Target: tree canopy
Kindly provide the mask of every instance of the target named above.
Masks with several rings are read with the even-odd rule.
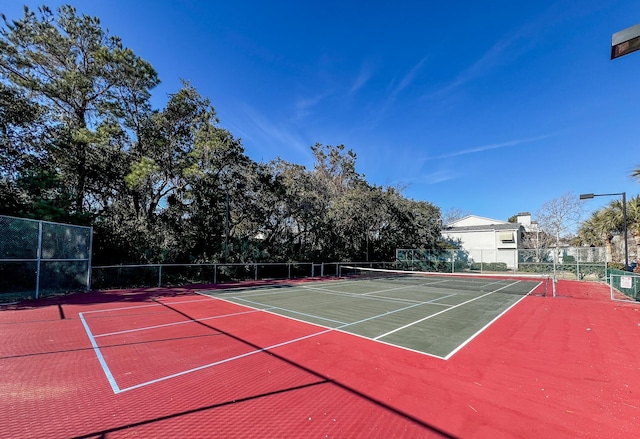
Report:
[[[431,203],[407,199],[399,189],[371,184],[357,170],[357,155],[343,145],[312,145],[315,162],[311,169],[279,158],[259,164],[247,156],[240,140],[220,125],[213,105],[188,82],[168,96],[164,108],[152,108],[150,94],[160,80],[153,67],[103,28],[98,18],[79,14],[72,6],[63,6],[54,12],[45,6],[34,12],[25,7],[23,17],[12,21],[5,17],[0,36],[0,214],[94,225],[94,263],[352,260],[392,260],[396,247],[434,248],[438,243],[441,220],[439,209]]]
[[[613,200],[606,206],[592,213],[589,218],[580,225],[575,241],[576,245],[582,245],[605,246],[608,254],[608,258],[612,260],[622,260],[622,256],[614,244],[614,237],[618,236],[622,237],[625,229],[625,222],[623,204],[621,200]],[[633,237],[635,242],[635,248],[633,252],[636,256],[640,254],[640,196],[635,196],[627,200],[626,211],[627,215],[626,222],[626,226],[629,237]]]

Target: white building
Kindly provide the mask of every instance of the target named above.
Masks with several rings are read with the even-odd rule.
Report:
[[[517,269],[518,262],[517,249],[520,248],[524,233],[537,231],[537,224],[532,222],[530,213],[519,213],[516,223],[470,215],[442,226],[442,236],[455,242],[460,242],[461,247],[468,253],[472,262],[492,263],[491,262],[505,263],[508,269]]]

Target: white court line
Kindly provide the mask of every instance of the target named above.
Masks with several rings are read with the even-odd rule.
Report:
[[[383,290],[369,292],[362,294],[365,296],[392,291],[403,290],[417,288],[424,286],[428,286],[436,283],[431,283],[429,284],[424,284],[406,285],[401,287],[391,288]]]
[[[289,344],[336,330],[340,330],[354,325],[368,321],[387,315],[395,313],[431,302],[453,296],[453,294],[434,299],[428,302],[414,304],[395,310],[350,323],[337,322],[343,324],[337,328],[326,328],[325,330],[295,339],[272,345],[268,347],[252,351],[236,356],[228,358],[201,366],[125,388],[120,389],[97,343],[95,338],[122,333],[151,329],[167,325],[156,325],[156,326],[102,334],[94,336],[89,326],[84,317],[83,313],[79,313],[79,316],[101,367],[114,393],[117,394],[149,385],[194,372],[248,356],[271,349]],[[146,305],[131,307],[123,307],[104,310],[88,311],[88,313],[101,312],[106,312],[125,309],[138,308],[152,306],[163,306],[159,303],[157,304]],[[228,300],[210,296],[204,293],[198,293],[207,297],[207,300],[196,300],[199,301],[207,301],[211,299],[225,301],[236,304],[238,303]],[[268,308],[264,310],[258,309],[254,309],[251,311],[228,314],[232,315],[246,314],[252,312],[262,311],[271,313]],[[173,325],[194,322],[190,319],[189,321],[172,323],[168,325]],[[182,301],[173,303],[182,303],[197,302],[195,301]],[[281,314],[273,313],[279,316],[283,316]],[[223,316],[215,316],[214,318],[219,318]]]
[[[297,321],[306,324],[327,328],[327,330],[320,333],[324,333],[332,331],[337,331],[339,332],[371,341],[372,338],[343,330],[345,328],[378,318],[391,314],[403,311],[408,309],[427,304],[436,304],[432,302],[450,297],[456,296],[458,294],[455,293],[436,298],[426,302],[417,303],[412,305],[395,310],[386,312],[382,314],[370,317],[334,328],[324,326],[320,324],[294,318],[290,316],[284,316],[275,312],[265,311],[267,313]],[[380,340],[374,340],[380,343],[414,352],[443,360],[443,357],[433,354],[385,342]],[[235,305],[244,306],[230,300],[231,298],[216,298],[215,299],[227,302]],[[202,295],[207,293],[198,293]]]
[[[127,391],[132,390],[174,378],[201,370],[225,363],[247,357],[255,354],[260,353],[283,346],[323,334],[331,331],[331,329],[322,331],[294,339],[283,342],[235,356],[211,363],[190,369],[170,375],[122,389],[114,393],[121,393]]]
[[[245,291],[243,295],[237,294],[232,295],[227,297],[243,297],[247,296],[252,297],[268,296],[273,295],[278,295],[290,293],[298,293],[303,292],[299,289],[294,289],[280,290],[276,290],[268,292],[262,291],[253,292]],[[213,295],[211,297],[217,298],[221,296]]]
[[[355,322],[345,323],[335,328],[328,328],[335,330],[340,330],[344,328],[372,320],[419,306],[430,304],[434,304],[435,301],[452,297],[458,295],[455,293],[436,298],[429,301],[415,303],[411,305],[386,312],[363,319]],[[318,326],[327,327],[322,325],[302,320],[296,319],[289,316],[284,316],[276,312],[272,312],[267,310],[261,310],[281,317],[290,318],[297,321]],[[229,300],[233,298],[216,298],[216,299],[239,305],[238,303]],[[311,317],[323,320],[332,320],[318,316],[298,313]],[[296,311],[284,308],[277,308],[279,309],[293,313],[297,313]],[[259,305],[266,305],[256,302],[254,302]],[[337,321],[335,323],[343,323]],[[245,306],[244,304],[239,306]],[[260,310],[259,308],[253,308]],[[356,333],[351,335],[357,335]],[[369,339],[369,337],[363,337]]]
[[[318,291],[327,294],[340,295],[338,296],[361,298],[365,297],[370,299],[396,303],[402,302],[407,303],[426,303],[421,301],[415,300],[383,296],[378,296],[368,297],[367,294],[350,293],[314,287],[300,286],[300,288],[280,291],[268,292],[270,293],[247,294],[242,297],[238,295],[223,297],[215,295],[211,295],[205,291],[198,292],[198,294],[202,294],[212,298],[244,300],[243,297],[249,297],[254,298],[269,295],[274,295],[290,293],[301,293],[305,294],[304,290]],[[452,305],[438,304],[434,305],[448,306]],[[386,292],[387,290],[375,292],[374,293]],[[353,280],[350,284],[354,284]]]
[[[123,307],[121,307],[108,309],[88,311],[83,312],[83,314],[98,313],[104,313],[108,312],[126,310],[162,306],[162,302],[152,303],[152,304]],[[197,299],[192,300],[187,300],[181,301],[171,302],[171,304],[176,304],[198,302],[204,302],[207,300]]]
[[[88,336],[95,353],[109,383],[114,393],[119,393],[120,391],[116,381],[107,364],[97,344],[87,323],[84,318],[82,311],[79,315],[81,321]]]
[[[268,288],[264,287],[253,289],[245,287],[241,288],[218,289],[212,290],[199,290],[197,294],[202,294],[211,297],[228,296],[232,293],[234,298],[243,295],[269,295],[289,292],[298,290],[298,286],[291,286],[289,287],[274,287]]]
[[[311,318],[319,319],[331,322],[342,324],[347,324],[344,322],[327,318],[321,317],[314,315],[292,310],[285,308],[275,306],[271,306],[262,303],[242,298],[238,298],[234,297],[233,299],[250,303],[257,305],[264,306],[268,306],[268,308],[258,310],[262,310],[267,311],[270,309],[277,309],[283,311],[289,312],[302,315]]]
[[[438,300],[454,296],[457,295],[454,293],[449,295],[437,298],[431,300],[426,302],[418,303],[402,308],[395,310],[386,312],[382,314],[367,318],[338,327],[335,329],[341,329],[361,323],[372,320],[391,314],[406,310],[415,307],[427,304],[430,304],[435,301]]]
[[[163,324],[132,329],[100,334],[93,336],[97,338],[109,336],[142,331],[160,328],[163,327],[174,326],[184,324],[193,323],[216,319],[239,315],[258,312],[260,310],[250,310],[252,311],[247,311],[222,315],[209,317],[198,319],[193,319]]]
[[[334,329],[330,328],[301,337],[283,342],[225,359],[173,374],[125,388],[120,389],[103,356],[88,325],[81,312],[80,316],[100,364],[111,386],[114,393],[117,394],[127,391],[132,390],[197,371],[242,358],[272,349],[290,344],[333,331]],[[378,316],[374,316],[355,322],[342,325],[338,329],[350,326],[390,314],[421,305],[423,304],[414,304],[407,307],[397,310],[387,312]],[[237,303],[203,294],[210,298],[229,302],[237,305]],[[258,309],[257,311],[268,311]],[[438,299],[449,297],[450,295]]]
[[[333,331],[338,331],[364,338],[371,340],[371,338],[362,336],[344,331],[342,329],[391,314],[395,313],[426,304],[434,304],[432,303],[458,294],[449,294],[429,301],[416,303],[399,309],[390,311],[374,316],[369,317],[352,323],[346,323],[336,328],[330,328],[305,336],[283,342],[208,364],[170,375],[122,389],[119,389],[117,383],[110,370],[82,313],[79,314],[84,327],[90,340],[100,364],[115,394],[139,388],[200,370],[211,367],[272,349]],[[378,339],[392,333],[453,309],[499,291],[512,285],[519,283],[521,281],[517,281],[503,287],[449,308],[387,333],[372,339],[385,344],[390,344]],[[470,338],[462,345],[445,357],[442,357],[428,353],[404,347],[391,344],[391,345],[430,356],[443,359],[448,359],[471,340]],[[526,296],[525,295],[474,335],[473,338]],[[212,296],[205,293],[196,292],[210,299],[215,299],[235,304],[238,303],[232,301]],[[130,309],[135,307],[124,307],[105,310],[87,311],[90,312],[107,312],[115,310]],[[262,311],[281,316],[281,314],[273,313],[267,309],[254,309],[254,311]],[[241,313],[235,313],[230,315],[246,314],[250,312],[243,312]],[[178,303],[196,302],[195,301],[173,302]],[[361,297],[362,295],[355,294],[352,296]],[[322,325],[314,324],[313,325],[322,327]],[[287,310],[290,312],[297,312],[292,310]],[[161,304],[157,304],[154,306],[161,306]],[[222,316],[215,316],[214,318],[218,318]],[[243,300],[241,297],[236,300]],[[301,321],[308,324],[312,323]],[[179,322],[175,324],[180,324],[183,322]]]
[[[479,299],[495,293],[510,286],[514,285],[521,282],[519,280],[490,292],[484,294],[454,306],[413,322],[393,330],[372,339],[377,340],[384,337],[419,323],[427,320],[444,313],[461,306],[472,302]]]
[[[525,295],[524,295],[501,313],[489,322],[474,334],[447,355],[444,359],[447,360],[469,343],[480,334],[512,308],[525,298],[526,298],[528,294],[542,284],[542,282],[540,282]]]
[[[101,367],[114,393],[117,394],[132,388],[142,387],[139,385],[124,389],[120,389],[115,378],[110,370],[102,353],[97,343],[95,338],[108,335],[110,334],[103,334],[96,336],[94,336],[83,314],[97,312],[108,312],[114,310],[119,310],[132,308],[132,307],[123,307],[104,310],[99,310],[83,312],[79,313],[79,317],[85,330]],[[202,302],[209,301],[213,298],[211,296],[207,296],[206,300],[201,299],[197,300],[174,302],[172,303],[188,303],[201,301]],[[133,307],[133,308],[137,308],[149,306],[162,306],[159,302],[158,304],[138,306]],[[230,314],[226,316],[256,312],[254,311],[246,311],[248,312],[234,313]],[[216,316],[210,318],[219,318],[225,316]],[[129,331],[120,331],[120,333],[125,332],[131,332]],[[184,323],[194,322],[192,321],[186,321]],[[180,324],[184,322],[178,322],[174,324]]]
[[[357,293],[346,293],[342,291],[337,291],[326,288],[313,287],[303,286],[304,289],[317,291],[333,293],[338,294],[348,294],[356,296],[360,296],[365,297],[371,294],[381,293],[386,292],[404,289],[415,288],[415,284],[411,286],[406,286],[388,289],[359,294]]]
[[[305,287],[305,289],[316,291],[323,293],[349,297],[362,298],[377,300],[388,302],[397,303],[426,303],[421,301],[409,299],[396,298],[392,297],[380,296],[371,296],[364,294],[342,292],[331,290],[319,288]],[[393,290],[384,290],[382,291],[378,291],[373,293],[387,292]]]
[[[442,296],[426,301],[419,302],[419,301],[408,300],[403,302],[406,302],[412,303],[412,305],[375,316],[365,319],[364,321],[373,319],[421,305],[430,304],[450,307],[451,305],[436,303],[434,302],[451,297],[456,296],[457,292],[446,296]],[[272,306],[272,308],[291,313],[298,314],[311,318],[328,321],[341,324],[337,329],[350,326],[362,321],[349,323],[335,320],[323,317],[313,314],[304,313],[294,310],[286,308]],[[355,297],[360,300],[367,299],[367,300],[372,299],[383,300],[398,305],[404,300],[397,300],[393,299],[389,300],[366,296],[360,294],[342,293],[337,293],[329,291],[321,290],[322,293],[340,295],[350,297]],[[225,299],[217,298],[221,300],[226,300],[232,303],[238,303],[231,300],[238,300],[252,303],[256,305],[269,307],[271,305],[238,297],[230,297]],[[274,313],[275,314],[282,316],[282,314]],[[268,311],[266,308],[262,310]]]

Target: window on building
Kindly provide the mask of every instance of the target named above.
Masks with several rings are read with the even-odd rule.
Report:
[[[500,241],[503,243],[514,243],[515,241],[514,237],[514,233],[511,231],[507,232],[500,232],[499,237]]]

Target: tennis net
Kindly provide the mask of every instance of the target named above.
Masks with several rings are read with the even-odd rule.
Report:
[[[489,275],[467,274],[451,274],[384,269],[348,266],[340,266],[340,277],[346,278],[350,280],[358,280],[399,285],[413,285],[417,287],[434,288],[461,291],[484,292],[496,292],[508,294],[525,295],[530,294],[545,295],[552,279],[548,276],[536,278],[513,275]]]

